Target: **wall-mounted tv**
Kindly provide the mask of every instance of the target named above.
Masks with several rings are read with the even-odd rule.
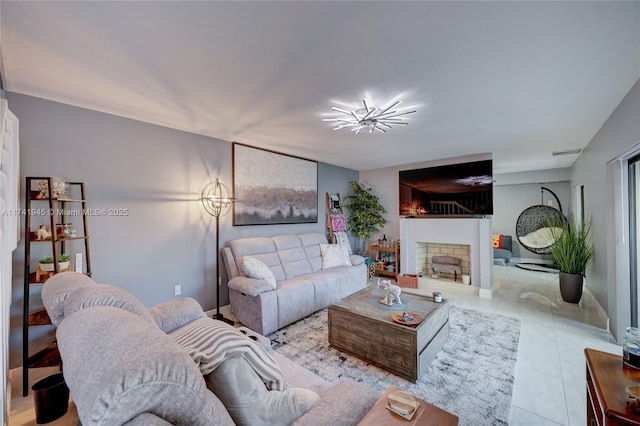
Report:
[[[484,160],[417,169],[399,171],[399,215],[404,216],[468,216],[480,217],[493,214],[493,181],[492,160]]]

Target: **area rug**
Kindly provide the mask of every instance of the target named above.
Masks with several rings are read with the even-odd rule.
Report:
[[[330,382],[336,382],[347,379],[363,383],[381,392],[393,385],[458,416],[460,425],[508,425],[509,419],[521,323],[517,319],[450,306],[450,335],[448,341],[426,372],[415,384],[358,359],[329,347],[327,328],[327,310],[323,310],[280,330],[269,336],[276,351],[312,371]]]

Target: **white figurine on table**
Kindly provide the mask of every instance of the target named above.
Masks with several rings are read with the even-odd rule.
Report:
[[[392,284],[390,280],[382,280],[378,277],[377,286],[385,289],[386,293],[385,298],[380,301],[380,303],[390,306],[396,304],[402,304],[400,297],[401,289],[398,285]]]

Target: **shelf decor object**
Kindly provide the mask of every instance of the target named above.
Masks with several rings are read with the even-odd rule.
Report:
[[[357,134],[364,132],[372,133],[376,130],[380,131],[384,133],[394,125],[409,125],[404,120],[403,116],[415,113],[417,110],[407,111],[400,111],[393,109],[401,103],[400,99],[396,101],[389,106],[382,109],[370,106],[365,99],[362,100],[364,107],[356,110],[347,110],[333,106],[331,109],[343,115],[336,117],[324,118],[323,121],[328,122],[336,122],[336,127],[332,130],[339,130],[347,128]]]
[[[202,190],[200,199],[206,212],[215,217],[216,227],[216,313],[214,316],[215,319],[224,321],[233,326],[234,321],[226,318],[220,312],[220,289],[221,281],[219,271],[220,256],[219,255],[219,220],[221,216],[227,213],[235,200],[229,193],[228,189],[216,177],[216,181],[206,185]]]

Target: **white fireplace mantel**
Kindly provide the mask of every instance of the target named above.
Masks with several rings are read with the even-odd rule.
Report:
[[[493,258],[492,233],[492,218],[400,218],[401,266],[403,273],[417,273],[419,269],[416,264],[416,243],[428,243],[465,244],[470,246],[471,270],[471,284],[480,288],[479,295],[490,299],[493,285]]]

